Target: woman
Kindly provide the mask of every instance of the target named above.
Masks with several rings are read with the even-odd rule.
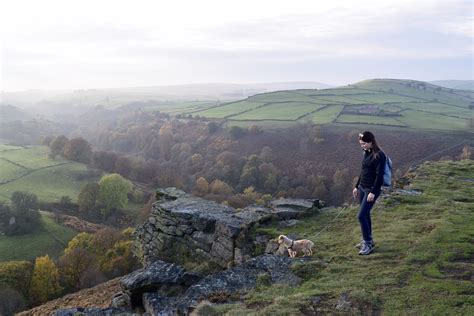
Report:
[[[381,188],[383,181],[386,156],[376,142],[374,134],[368,131],[359,134],[359,143],[364,151],[361,170],[357,183],[353,191],[353,195],[355,199],[359,198],[360,208],[358,216],[361,228],[362,236],[362,241],[356,247],[360,248],[359,255],[368,255],[373,252],[375,244],[372,237],[372,230],[370,212],[374,204],[381,192]]]

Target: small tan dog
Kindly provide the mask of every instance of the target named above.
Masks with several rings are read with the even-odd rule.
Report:
[[[312,248],[314,247],[314,243],[310,240],[306,239],[298,240],[293,240],[284,235],[280,235],[278,238],[278,244],[282,244],[287,248],[289,256],[292,258],[296,257],[297,253],[299,252],[303,252],[305,256],[309,255],[310,257],[313,253]]]

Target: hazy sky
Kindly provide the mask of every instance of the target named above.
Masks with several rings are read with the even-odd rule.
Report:
[[[421,80],[462,79],[474,79],[473,1],[401,0],[322,1],[276,0],[193,0],[189,1],[171,0],[162,1],[52,0],[31,1],[11,0],[0,3],[0,90],[94,88],[143,86],[213,82],[242,83],[295,81],[316,81],[332,84],[345,84],[371,78],[407,78]]]

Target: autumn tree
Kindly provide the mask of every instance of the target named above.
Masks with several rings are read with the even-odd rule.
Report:
[[[133,254],[132,250],[133,244],[133,240],[119,240],[112,245],[105,253],[101,261],[100,270],[104,272],[109,278],[120,276],[133,271],[138,268],[140,264],[137,259]]]
[[[194,186],[196,193],[197,191],[197,195],[203,196],[207,194],[209,191],[209,184],[207,180],[203,177],[199,177],[196,181],[195,188]]]
[[[331,188],[331,200],[333,204],[337,204],[342,203],[350,190],[349,186],[350,182],[350,178],[348,169],[336,169],[336,170],[333,176],[333,184]]]
[[[77,162],[89,164],[91,159],[92,154],[92,150],[91,146],[84,138],[78,137],[79,138],[74,138],[66,142],[63,152],[64,158]]]
[[[101,211],[104,218],[108,217],[111,211],[114,210],[120,209],[126,206],[128,201],[128,193],[132,188],[132,184],[127,180],[118,174],[111,174],[103,176],[99,182],[99,200],[102,207]]]
[[[99,194],[99,184],[94,182],[90,182],[90,183],[85,184],[82,188],[78,196],[78,200],[79,210],[82,211],[89,211],[93,210],[96,206],[98,200]]]
[[[116,161],[114,171],[115,169],[115,172],[123,176],[124,177],[128,177],[130,174],[132,170],[131,161],[128,157],[122,156],[120,156]]]
[[[323,176],[314,176],[316,177],[312,177],[312,181],[311,181],[313,189],[312,196],[315,198],[326,201],[329,201],[330,197],[328,186],[328,181],[327,177]]]
[[[15,290],[22,294],[24,298],[29,298],[29,293],[30,285],[34,267],[32,263],[28,261],[10,261],[6,262],[0,262],[0,288],[10,288]]]
[[[223,181],[216,179],[210,185],[210,190],[212,194],[227,196],[232,195],[233,193],[233,189],[230,185]]]
[[[169,157],[173,141],[172,142],[173,138],[172,127],[170,124],[164,124],[160,129],[158,134],[159,150],[161,157],[168,159]]]
[[[92,153],[91,162],[92,166],[99,169],[104,170],[108,172],[113,172],[115,167],[116,162],[118,158],[118,156],[116,153],[104,151],[96,151]]]
[[[94,238],[92,234],[84,232],[81,232],[74,237],[68,242],[68,246],[64,249],[64,253],[66,254],[74,250],[75,249],[80,248],[86,250],[92,250],[93,248],[93,242]]]
[[[267,162],[267,163],[272,162],[273,158],[273,153],[272,149],[268,146],[264,146],[261,151],[260,153],[260,157],[262,161]]]
[[[47,255],[45,256],[36,258],[35,262],[35,266],[33,272],[30,291],[30,296],[33,303],[39,304],[43,303],[57,296],[61,293],[62,289],[59,283],[59,273],[57,268],[54,262]]]
[[[58,265],[62,283],[69,290],[79,290],[90,284],[85,284],[84,280],[86,275],[91,272],[98,272],[98,266],[96,258],[90,251],[80,247],[74,247],[76,248],[71,248],[60,257]]]

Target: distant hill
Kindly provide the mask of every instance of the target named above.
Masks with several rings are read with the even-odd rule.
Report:
[[[430,81],[429,83],[440,86],[448,88],[450,88],[462,90],[474,90],[474,80],[439,80],[437,81]]]
[[[241,100],[195,109],[184,109],[181,114],[227,120],[232,125],[266,124],[270,125],[286,124],[310,121],[317,124],[344,124],[393,126],[403,128],[407,128],[463,131],[472,129],[474,116],[474,92],[445,88],[420,81],[392,79],[371,79],[341,87],[325,89],[304,89],[280,91],[253,95]]]
[[[80,108],[100,105],[110,108],[114,108],[132,103],[158,102],[197,101],[204,101],[213,102],[221,100],[234,100],[244,98],[255,94],[288,89],[313,89],[328,88],[332,86],[323,83],[315,82],[277,82],[273,83],[235,84],[219,83],[197,84],[139,87],[66,90],[32,90],[12,92],[3,92],[3,102],[35,110],[41,114],[66,113],[80,113]]]
[[[4,105],[0,104],[0,123],[16,121],[22,121],[30,119],[32,117],[29,114],[17,107],[10,105]]]

